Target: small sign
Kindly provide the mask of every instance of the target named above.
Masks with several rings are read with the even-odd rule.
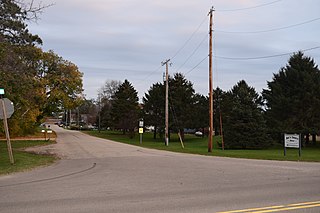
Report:
[[[139,123],[139,127],[143,127],[144,123],[143,120],[140,120]]]
[[[286,148],[295,148],[299,149],[299,158],[301,155],[301,134],[284,134],[284,156],[286,156]]]
[[[46,133],[45,132],[44,128],[43,130],[41,130],[42,133]]]
[[[1,103],[0,104],[0,119],[4,119],[3,111],[4,112],[6,113],[6,117],[9,118],[11,117],[14,112],[14,105],[12,101],[7,98],[3,98],[2,100],[1,98],[1,102],[3,101],[3,103]],[[5,109],[4,111],[3,107],[4,105]]]
[[[284,137],[285,147],[290,148],[300,148],[300,136],[297,134],[285,134]]]
[[[0,95],[4,95],[5,93],[4,89],[2,88],[0,88]]]
[[[52,133],[52,130],[47,130],[47,133]]]
[[[139,128],[139,134],[143,134],[143,128]]]

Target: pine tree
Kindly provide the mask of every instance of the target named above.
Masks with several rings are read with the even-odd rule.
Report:
[[[192,126],[192,108],[194,99],[194,95],[195,91],[194,91],[192,83],[186,79],[184,75],[180,73],[176,73],[173,78],[169,78],[169,100],[170,114],[171,128],[177,130],[175,131],[180,131],[182,139],[184,139],[184,128]]]
[[[304,56],[302,52],[299,52],[291,56],[286,66],[280,69],[279,73],[274,74],[272,81],[268,82],[268,89],[263,90],[263,95],[267,105],[267,109],[266,116],[267,114],[268,125],[274,134],[274,135],[279,137],[281,133],[289,132],[309,134],[315,134],[319,131],[320,123],[320,71],[312,58]]]
[[[144,117],[145,125],[154,126],[154,139],[156,139],[156,137],[158,129],[160,130],[160,133],[165,131],[164,130],[165,104],[165,89],[164,85],[160,83],[155,83],[157,84],[153,84],[143,98],[144,108]]]
[[[122,129],[124,135],[128,130],[130,133],[130,137],[132,137],[134,132],[134,128],[137,127],[138,123],[139,108],[138,107],[138,97],[137,92],[128,80],[125,80],[119,87],[115,94],[113,98],[112,104],[111,115],[112,121],[114,128],[121,129]]]
[[[225,148],[240,148],[244,149],[251,148],[263,148],[268,146],[269,144],[267,136],[266,125],[263,116],[261,108],[262,100],[258,94],[253,87],[249,87],[246,82],[243,80],[236,84],[230,91],[226,93],[223,100],[224,106],[228,105],[228,107],[225,107],[223,112],[224,118],[224,130]]]

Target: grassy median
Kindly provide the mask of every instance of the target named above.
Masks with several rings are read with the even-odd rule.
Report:
[[[44,155],[39,155],[23,151],[23,149],[28,147],[37,146],[48,145],[54,143],[53,141],[35,140],[16,140],[11,141],[13,152],[15,162],[14,165],[11,165],[8,154],[6,141],[1,139],[0,144],[0,175],[8,174],[10,173],[29,170],[36,167],[50,164],[55,161],[56,157],[52,156]]]
[[[87,131],[86,133],[94,136],[134,145],[149,148],[171,151],[176,152],[215,156],[239,158],[255,159],[272,160],[295,161],[303,161],[320,162],[320,147],[319,142],[315,145],[311,145],[307,147],[302,147],[302,154],[300,158],[297,149],[287,149],[287,153],[285,157],[284,154],[283,147],[279,144],[267,149],[259,150],[244,150],[240,149],[236,150],[223,150],[217,146],[217,141],[222,139],[218,136],[213,139],[215,140],[214,147],[212,153],[208,153],[207,143],[208,145],[208,138],[204,137],[205,138],[198,137],[191,135],[186,134],[185,137],[184,144],[185,148],[183,149],[177,134],[171,134],[170,142],[168,147],[165,146],[163,139],[153,139],[153,133],[144,133],[143,136],[142,144],[140,144],[140,138],[139,134],[135,134],[134,138],[130,139],[128,135],[124,135],[120,132],[108,131],[101,131],[100,133],[97,131]]]

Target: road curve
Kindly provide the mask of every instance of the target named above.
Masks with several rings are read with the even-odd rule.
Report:
[[[67,130],[53,126],[58,135],[57,144],[46,147],[47,151],[57,153],[62,159],[54,165],[24,173],[20,173],[0,177],[0,212],[33,212],[37,213],[48,212],[130,212],[134,213],[187,212],[218,212],[276,206],[309,202],[315,202],[312,206],[285,210],[295,212],[320,212],[320,207],[316,205],[316,201],[320,201],[320,163],[284,162],[223,158],[182,154],[148,149],[114,142],[89,136],[80,132]]]

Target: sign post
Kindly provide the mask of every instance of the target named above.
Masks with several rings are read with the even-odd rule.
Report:
[[[8,127],[7,119],[9,116],[9,119],[14,111],[13,105],[11,101],[9,99],[3,98],[4,93],[4,89],[1,88],[0,91],[0,100],[1,102],[0,107],[1,109],[0,116],[1,114],[0,119],[3,119],[4,128],[7,142],[7,146],[10,162],[12,164],[14,164],[14,159],[11,144],[9,132]],[[6,108],[7,105],[8,107],[8,101],[9,103],[9,108],[11,104],[12,106],[12,110],[7,111]]]
[[[140,140],[140,144],[142,144],[142,139],[143,131],[143,127],[144,123],[142,118],[139,122],[139,128]]]
[[[301,134],[284,134],[284,156],[286,156],[286,148],[298,148],[299,150],[299,157],[301,157]]]
[[[50,137],[53,132],[51,129],[48,129],[47,132],[49,136],[48,141],[50,141],[51,137]]]

